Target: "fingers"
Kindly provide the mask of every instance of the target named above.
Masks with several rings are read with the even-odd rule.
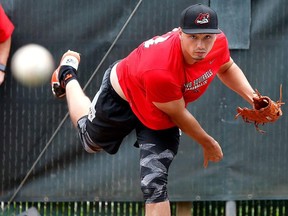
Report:
[[[204,162],[203,164],[204,168],[207,168],[208,166],[209,161],[215,162],[219,162],[223,157],[223,153],[221,148],[217,141],[214,140],[214,142],[212,142],[212,145],[208,147],[203,147]]]
[[[218,162],[222,160],[223,158],[223,154],[222,154],[218,156],[209,157],[205,157],[204,160],[203,167],[205,168],[209,167],[208,166],[209,161],[214,162]]]
[[[210,161],[214,162],[218,162],[222,160],[223,156],[218,156],[210,158]]]
[[[209,160],[205,159],[204,160],[203,167],[206,168],[208,167]]]

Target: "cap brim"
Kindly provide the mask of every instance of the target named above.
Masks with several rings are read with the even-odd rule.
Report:
[[[183,32],[187,34],[220,34],[222,31],[219,29],[182,29]]]

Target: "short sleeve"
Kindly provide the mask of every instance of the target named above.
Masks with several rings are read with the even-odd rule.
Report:
[[[5,13],[4,8],[3,10],[2,5],[0,5],[0,21],[1,19],[0,26],[0,42],[3,42],[7,40],[12,34],[14,30],[14,26],[12,22],[10,20]]]

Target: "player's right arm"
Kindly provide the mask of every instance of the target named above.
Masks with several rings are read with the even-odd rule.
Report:
[[[0,70],[0,86],[4,80],[5,72],[5,66],[6,66],[10,51],[11,45],[11,36],[14,30],[14,26],[13,24],[6,14],[1,4],[0,5],[0,21],[1,19],[0,28],[0,33],[1,31],[0,38],[0,64],[3,66],[1,67],[3,71]]]
[[[7,64],[7,61],[9,56],[11,44],[11,38],[10,36],[7,40],[1,43],[0,44],[0,64],[4,66],[8,65]],[[1,71],[0,69],[0,86],[3,83],[5,74],[5,71]]]
[[[220,146],[216,140],[212,137],[203,129],[199,123],[189,111],[185,107],[185,103],[183,98],[180,99],[164,103],[152,102],[156,107],[168,115],[175,124],[185,133],[193,139],[203,147],[204,161],[204,167],[207,167],[209,161],[218,162],[223,158],[223,154]]]

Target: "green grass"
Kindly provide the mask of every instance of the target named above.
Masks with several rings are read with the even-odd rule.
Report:
[[[13,202],[4,210],[6,211],[0,210],[0,216],[16,216],[34,206],[37,209],[41,216],[144,216],[144,203],[140,202]],[[284,216],[288,215],[288,200],[251,200],[247,201],[236,201],[237,211],[237,216]],[[191,216],[225,216],[225,201],[197,201],[192,203]],[[176,216],[177,204],[176,202],[171,202],[171,212],[172,216]],[[8,204],[1,202],[1,209]]]

